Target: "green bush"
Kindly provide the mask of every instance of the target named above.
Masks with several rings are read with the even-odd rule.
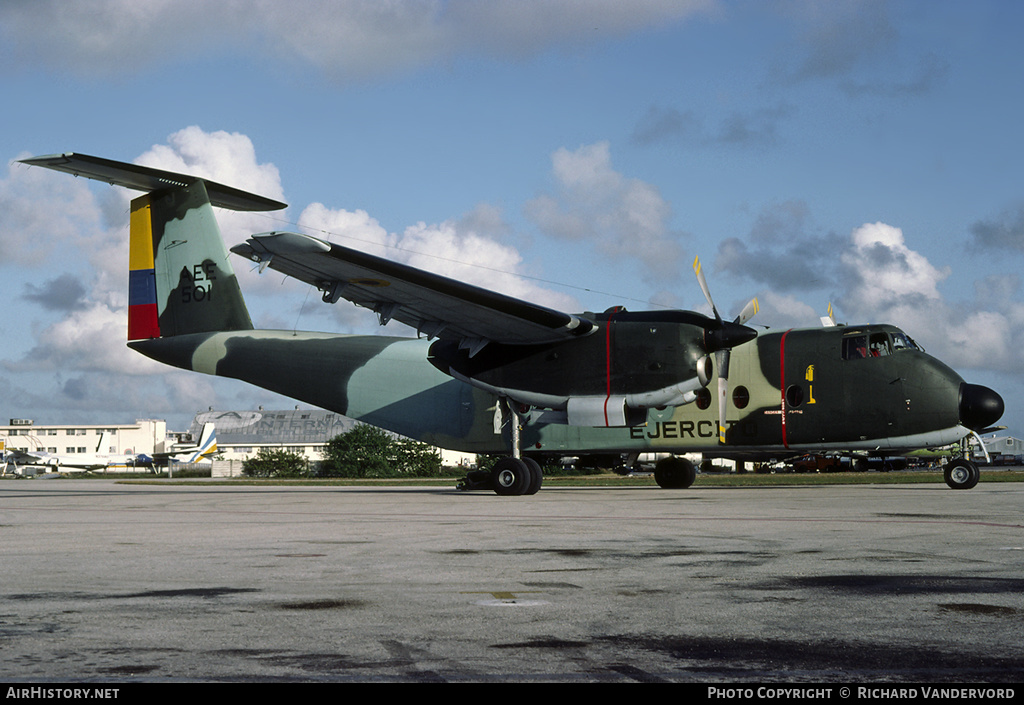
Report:
[[[440,475],[441,460],[437,451],[427,444],[394,436],[376,427],[360,424],[349,431],[337,436],[329,442],[319,472],[321,476],[360,478],[427,477]]]
[[[260,448],[255,457],[243,461],[242,473],[250,477],[301,477],[309,474],[309,463],[303,455],[277,448]]]

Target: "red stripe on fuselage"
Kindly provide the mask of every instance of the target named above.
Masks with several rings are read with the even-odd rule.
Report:
[[[616,307],[609,312],[606,330],[606,398],[604,404],[604,409],[605,427],[609,426],[607,407],[608,402],[610,398],[612,389],[611,381],[612,367],[612,347],[611,332],[613,316],[619,311],[621,307]]]
[[[785,345],[789,330],[782,333],[780,344],[780,373],[781,411],[780,415],[781,421],[781,429],[783,446],[788,449],[788,443],[786,417],[786,404],[785,391],[786,387],[785,378]]]
[[[604,416],[606,428],[608,425],[608,419],[607,406],[611,393],[611,336],[612,316],[615,314],[610,314],[608,320],[606,328],[606,398],[604,404]]]

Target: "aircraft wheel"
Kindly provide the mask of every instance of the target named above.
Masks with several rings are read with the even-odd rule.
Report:
[[[947,485],[953,489],[971,489],[977,484],[980,478],[980,471],[978,467],[975,463],[961,458],[951,462],[944,468],[944,478]]]
[[[493,467],[491,473],[492,482],[496,493],[503,496],[510,496],[523,495],[530,486],[532,474],[526,462],[512,457],[504,457],[497,461]]]
[[[660,487],[667,489],[685,489],[691,486],[696,478],[696,467],[685,458],[669,457],[658,461],[655,467],[654,476],[657,483]]]
[[[527,457],[522,460],[527,466],[530,473],[530,481],[524,494],[529,495],[535,494],[540,490],[543,480],[543,472],[539,462],[532,458]]]

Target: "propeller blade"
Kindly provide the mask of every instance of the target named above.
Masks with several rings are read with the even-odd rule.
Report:
[[[734,322],[740,324],[744,324],[758,312],[759,308],[757,297],[748,302]]]
[[[719,444],[726,444],[726,413],[729,396],[728,378],[731,349],[755,338],[757,334],[756,330],[743,325],[759,311],[759,305],[756,297],[747,303],[735,320],[730,323],[723,321],[712,298],[699,258],[695,257],[693,267],[699,284],[711,308],[717,322],[717,326],[705,329],[705,345],[707,352],[715,351],[715,358],[718,375],[718,405],[719,415],[718,426]]]
[[[730,357],[730,349],[724,349],[716,352],[716,362],[718,369],[718,410],[719,414],[718,427],[719,444],[725,444],[726,422],[726,414],[728,398],[728,376]]]
[[[708,302],[711,307],[715,317],[718,321],[722,320],[715,306],[698,257],[695,257],[693,267],[700,286]]]

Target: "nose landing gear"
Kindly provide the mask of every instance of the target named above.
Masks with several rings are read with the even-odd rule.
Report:
[[[947,485],[953,489],[971,489],[977,484],[980,478],[980,470],[975,462],[962,457],[953,460],[944,467],[944,479]]]

